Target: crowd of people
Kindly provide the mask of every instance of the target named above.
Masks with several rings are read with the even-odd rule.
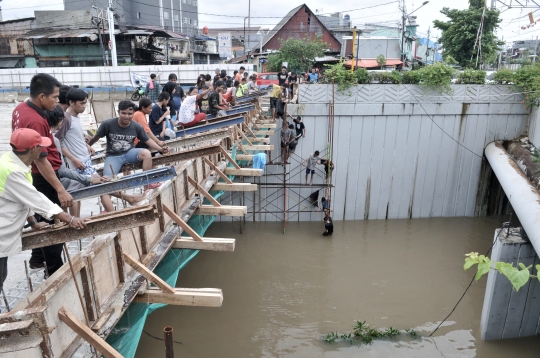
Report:
[[[12,151],[3,154],[0,158],[0,204],[3,208],[0,219],[0,291],[7,274],[7,257],[20,253],[22,248],[21,233],[24,226],[39,229],[54,223],[55,219],[64,222],[74,229],[84,229],[88,220],[82,219],[80,203],[75,202],[69,192],[84,187],[109,181],[119,173],[124,164],[141,162],[143,171],[152,169],[152,149],[160,153],[168,153],[166,141],[175,135],[174,130],[178,127],[188,127],[205,120],[208,115],[222,116],[236,103],[237,99],[258,90],[256,73],[248,74],[244,67],[230,75],[216,67],[214,75],[202,74],[197,78],[197,85],[185,92],[178,82],[176,74],[170,74],[165,85],[159,85],[156,74],[151,74],[146,89],[146,95],[138,104],[125,100],[118,103],[118,117],[103,121],[93,137],[84,134],[79,116],[85,112],[88,101],[88,94],[80,89],[61,84],[55,77],[42,73],[34,75],[30,83],[30,97],[16,106],[12,114],[12,134],[10,140]],[[290,152],[294,152],[299,139],[307,135],[300,116],[293,118],[292,124],[287,122],[286,103],[291,97],[298,80],[295,73],[287,73],[284,67],[272,94],[273,119],[280,115],[283,121],[282,144],[282,161],[286,165]],[[35,270],[43,269],[45,278],[53,274],[63,265],[61,243],[33,250],[29,261],[30,269]],[[98,174],[92,165],[93,145],[102,137],[106,138],[105,162],[102,175]],[[110,196],[116,196],[133,205],[143,199],[143,194],[115,193],[101,196],[103,213],[115,210]],[[159,187],[159,182],[145,186],[144,191]],[[285,104],[277,110],[276,99]],[[331,162],[327,168],[333,169]]]

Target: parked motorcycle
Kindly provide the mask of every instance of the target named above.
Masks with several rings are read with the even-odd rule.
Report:
[[[145,91],[143,88],[143,86],[141,85],[139,80],[136,80],[137,87],[134,92],[131,96],[131,100],[136,101],[137,101],[144,95]]]

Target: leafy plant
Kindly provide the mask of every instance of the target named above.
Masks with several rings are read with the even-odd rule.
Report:
[[[405,330],[411,337],[416,338],[418,337],[418,335],[416,331],[413,330],[415,329],[407,329]]]
[[[336,332],[330,332],[330,333],[326,335],[325,340],[326,342],[331,343],[335,343],[339,338],[339,334]]]
[[[402,74],[402,83],[405,84],[419,84],[421,81],[421,73],[418,71],[403,71]]]
[[[381,84],[397,84],[401,83],[401,76],[399,72],[398,71],[394,71],[390,73],[383,72],[379,72],[371,73],[372,81],[373,82],[377,82]]]
[[[384,55],[382,54],[380,54],[376,59],[378,65],[379,65],[382,71],[383,68],[386,64],[386,59]]]
[[[372,80],[367,69],[363,68],[357,68],[354,72],[354,76],[358,84],[366,84],[371,83]]]
[[[482,70],[476,70],[472,69],[468,68],[470,69],[466,69],[458,74],[458,83],[465,84],[485,84],[486,76],[486,72]]]
[[[420,85],[425,87],[426,90],[436,90],[440,93],[446,93],[450,95],[453,93],[451,86],[451,81],[455,70],[449,66],[439,62],[429,66],[422,67],[418,72],[421,77]]]
[[[334,83],[338,85],[338,90],[342,92],[344,91],[356,83],[356,75],[351,70],[347,70],[342,62],[339,62],[333,65],[324,65],[328,68],[324,72],[324,77],[320,83],[331,83],[334,79]]]
[[[514,82],[514,73],[512,70],[506,69],[501,69],[494,73],[494,82],[497,84],[510,84]]]
[[[392,327],[390,327],[384,330],[379,330],[369,326],[365,321],[357,321],[353,326],[353,332],[339,335],[338,332],[331,332],[324,337],[325,341],[332,343],[339,341],[347,341],[351,343],[358,341],[364,344],[371,344],[376,339],[393,339],[402,333],[400,331]],[[406,330],[412,338],[417,338],[417,333],[412,329]]]
[[[513,77],[513,81],[516,86],[524,93],[525,99],[522,103],[527,107],[540,107],[540,63],[534,63],[522,67],[518,69],[515,73]]]
[[[484,274],[488,273],[490,269],[495,269],[509,279],[515,291],[517,291],[528,282],[529,278],[536,278],[540,280],[538,273],[540,270],[540,264],[536,264],[537,275],[532,275],[529,270],[531,269],[532,265],[527,267],[522,263],[518,263],[518,267],[514,267],[512,263],[498,262],[492,262],[489,258],[484,255],[480,255],[476,252],[466,254],[464,269],[466,270],[474,265],[478,265],[475,280],[479,280]]]

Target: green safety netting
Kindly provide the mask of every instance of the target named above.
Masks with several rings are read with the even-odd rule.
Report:
[[[123,356],[127,358],[133,358],[135,355],[146,320],[147,316],[157,309],[166,306],[165,304],[132,303],[128,308],[107,339],[107,342]],[[194,258],[200,250],[180,249],[171,249],[159,264],[153,272],[170,285],[174,287],[180,270],[193,258]],[[187,221],[191,228],[196,231],[199,235],[203,236],[207,229],[213,222],[215,216],[194,215]],[[212,196],[217,199],[225,192],[222,191],[211,191]],[[234,145],[231,152],[231,157],[236,160],[236,145]],[[208,200],[204,198],[204,204],[211,204]],[[228,177],[232,180],[233,176]]]

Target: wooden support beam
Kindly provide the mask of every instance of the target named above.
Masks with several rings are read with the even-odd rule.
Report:
[[[191,184],[196,187],[197,190],[216,207],[220,207],[221,205],[218,201],[203,188],[194,180],[190,177],[188,175],[188,180],[190,183]]]
[[[13,332],[18,331],[24,330],[28,330],[33,323],[33,320],[24,320],[20,321],[17,321],[8,323],[4,323],[0,324],[0,336]],[[231,250],[213,250],[216,251],[233,251]],[[234,247],[234,241],[233,243],[233,249]],[[226,240],[228,239],[223,239]]]
[[[199,289],[191,288],[176,288],[175,293],[173,294],[164,293],[159,290],[153,289],[149,289],[143,294],[136,297],[135,302],[154,303],[159,303],[173,305],[193,306],[212,307],[222,307],[223,298],[222,289],[204,288]]]
[[[253,144],[243,132],[242,130],[235,126],[235,128],[240,135],[249,145],[253,145]]]
[[[242,161],[249,161],[253,160],[254,155],[250,154],[246,155],[241,154],[237,154],[236,157],[237,160]]]
[[[256,130],[252,132],[256,135],[268,135],[270,136],[274,134],[275,132],[271,130],[266,130],[268,131],[262,130]]]
[[[250,138],[253,143],[264,143],[266,144],[270,143],[270,138]]]
[[[259,150],[261,151],[274,150],[274,145],[242,145],[242,148],[248,151],[252,151]]]
[[[155,221],[155,208],[151,205],[137,206],[112,212],[90,217],[86,228],[81,230],[75,230],[66,225],[27,232],[22,235],[22,249],[27,250],[57,244],[68,242],[75,240],[99,235],[151,224]]]
[[[168,293],[175,293],[174,289],[159,277],[153,272],[146,267],[128,254],[124,252],[124,258],[127,264],[128,264],[137,271],[137,272],[160,288],[163,292]]]
[[[94,332],[88,327],[84,324],[71,313],[62,306],[58,312],[59,319],[63,322],[81,337],[91,345],[99,352],[103,355],[108,358],[123,358],[123,356],[119,353],[112,347],[102,338]]]
[[[224,173],[228,175],[241,176],[262,176],[262,169],[251,169],[243,168],[239,169],[231,168],[225,168]]]
[[[257,124],[259,128],[277,128],[277,124],[274,123],[262,124],[259,123]]]
[[[208,158],[204,158],[205,163],[210,166],[210,168],[216,172],[225,182],[231,184],[232,182],[228,177],[211,162]]]
[[[221,183],[217,182],[212,188],[212,190],[232,191],[247,192],[257,191],[257,186],[256,184],[246,183],[235,183],[229,184],[225,183]]]
[[[219,148],[221,148],[221,152],[229,162],[230,163],[237,169],[241,169],[239,165],[235,162],[226,150],[222,147]]]
[[[235,239],[223,238],[204,238],[203,242],[195,241],[189,237],[182,237],[176,240],[175,244],[173,244],[172,248],[181,249],[194,249],[198,250],[219,251],[223,251],[230,252],[234,251],[235,245]]]
[[[203,241],[201,237],[185,222],[175,213],[169,208],[165,205],[163,205],[164,212],[168,215],[191,237],[196,241]]]
[[[216,207],[209,205],[203,205],[195,211],[195,215],[210,215],[231,216],[244,216],[247,212],[247,206],[226,206]]]

